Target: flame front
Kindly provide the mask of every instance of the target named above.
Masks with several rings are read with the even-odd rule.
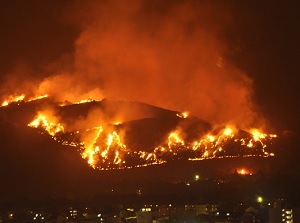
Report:
[[[183,113],[179,113],[175,115],[181,118],[187,118],[188,116],[188,112],[181,112]]]
[[[252,173],[247,169],[245,168],[241,168],[236,171],[238,173],[236,174],[243,175],[248,175]]]
[[[7,106],[10,104],[15,102],[16,103],[23,101],[25,97],[25,94],[21,94],[23,95],[13,96],[9,96],[8,99],[4,100],[1,105],[2,107]]]
[[[54,136],[61,132],[64,132],[64,128],[61,124],[52,122],[48,120],[48,119],[45,115],[41,114],[39,114],[37,118],[30,123],[29,122],[28,126],[36,128],[40,128],[38,127],[44,128],[46,132],[52,136]]]
[[[22,102],[29,102],[37,100],[48,97],[48,95],[47,94],[43,95],[36,96],[27,98],[25,95],[26,94],[20,94],[22,95],[18,95],[16,96],[12,95],[8,97],[3,101],[0,107],[8,106],[9,105],[13,103],[15,103],[19,105]]]
[[[112,130],[112,127],[106,129],[102,126],[98,126],[91,128],[80,130],[67,130],[63,124],[58,122],[59,119],[53,115],[49,115],[49,112],[40,112],[33,121],[28,124],[29,127],[36,128],[40,131],[48,134],[55,140],[59,142],[63,145],[75,147],[80,152],[83,159],[86,159],[88,164],[95,169],[116,169],[137,167],[165,163],[171,160],[178,159],[200,160],[205,159],[229,157],[261,156],[265,157],[272,156],[275,154],[266,150],[272,139],[278,137],[274,134],[266,134],[256,129],[252,129],[245,131],[242,138],[237,129],[233,126],[227,126],[218,130],[214,130],[193,141],[185,141],[186,133],[181,131],[180,128],[171,132],[166,136],[165,141],[158,145],[151,151],[146,151],[129,148],[124,144],[122,138],[116,129]],[[28,98],[24,94],[17,96],[11,96],[1,104],[6,106],[12,103],[30,102],[48,97],[48,95],[44,95]],[[188,112],[176,113],[177,118],[188,119]],[[122,122],[114,120],[110,125],[116,128],[123,126]],[[95,102],[92,98],[75,103],[77,104]],[[244,174],[245,171],[241,170],[240,174]]]
[[[268,144],[276,135],[269,135],[261,132],[256,129],[248,132],[246,137],[241,138],[237,136],[237,130],[233,127],[226,127],[219,130],[218,132],[214,131],[207,134],[193,142],[184,141],[183,137],[184,133],[177,130],[169,133],[166,138],[166,142],[154,148],[153,151],[143,151],[128,149],[126,145],[123,143],[121,138],[117,131],[110,131],[101,126],[79,131],[66,132],[62,124],[56,122],[52,119],[41,113],[32,122],[27,125],[34,128],[39,128],[51,135],[53,139],[62,143],[63,145],[74,146],[80,150],[82,158],[86,159],[88,164],[95,169],[114,169],[129,168],[164,163],[176,159],[188,158],[190,160],[197,160],[227,157],[250,156],[261,156],[265,157],[274,155],[273,153],[269,153],[265,150]],[[247,172],[241,171],[242,174]]]
[[[98,126],[100,127],[95,127],[94,130],[96,131],[95,135],[92,140],[92,143],[88,144],[87,142],[86,145],[83,141],[83,145],[85,145],[85,148],[83,152],[82,153],[82,158],[87,159],[88,164],[95,168],[96,158],[96,154],[99,153],[99,148],[96,144],[97,140],[98,139],[100,135],[103,130],[102,126]]]

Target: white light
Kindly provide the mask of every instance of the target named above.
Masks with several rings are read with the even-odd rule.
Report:
[[[230,213],[225,214],[228,216],[230,216]]]

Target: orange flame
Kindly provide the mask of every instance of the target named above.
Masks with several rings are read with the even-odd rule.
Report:
[[[242,169],[238,169],[237,172],[239,175],[248,175],[252,173],[247,169],[245,168],[240,168]]]
[[[175,115],[181,118],[187,118],[188,116],[188,112],[181,112],[183,113],[179,113]]]
[[[37,100],[48,97],[48,95],[47,94],[43,95],[30,98],[27,100],[24,99],[28,97],[25,96],[25,94],[22,94],[17,96],[12,96],[12,95],[7,98],[7,99],[3,101],[0,107],[8,106],[9,104],[14,103],[18,103],[23,101],[25,102],[29,102]]]
[[[78,102],[75,102],[75,104],[80,104],[92,102],[97,101],[91,98],[87,98],[89,99],[84,99]]]
[[[60,132],[64,132],[64,128],[61,124],[48,121],[48,119],[45,115],[39,114],[37,118],[30,123],[29,122],[28,126],[36,128],[41,127],[43,127],[51,136],[55,136],[56,134]]]
[[[49,97],[48,96],[46,93],[45,95],[37,96],[29,99],[28,102],[37,100],[45,98]]]
[[[25,96],[23,93],[22,95],[16,96],[9,96],[8,99],[7,99],[4,101],[3,102],[1,105],[1,107],[7,106],[8,105],[14,102],[19,102],[24,100]]]
[[[226,127],[218,131],[214,131],[205,135],[192,143],[184,141],[180,136],[186,134],[178,130],[171,132],[168,136],[166,142],[158,146],[152,151],[148,152],[144,151],[136,151],[129,149],[122,142],[121,138],[117,132],[104,130],[103,126],[94,127],[93,129],[88,129],[83,132],[78,130],[74,132],[67,133],[62,125],[55,122],[55,118],[51,118],[43,114],[39,114],[36,119],[31,122],[28,126],[36,128],[42,128],[56,140],[62,143],[62,144],[81,148],[81,155],[93,169],[113,169],[128,168],[164,163],[175,157],[184,157],[187,152],[189,155],[189,160],[198,160],[214,158],[242,156],[247,156],[256,155],[252,152],[241,154],[240,152],[230,153],[231,148],[227,146],[229,142],[236,144],[241,148],[259,148],[256,146],[261,146],[261,156],[274,156],[274,154],[266,152],[265,149],[269,140],[277,136],[273,134],[269,135],[253,129],[244,139],[237,135],[238,131],[233,127]],[[74,136],[78,136],[79,141],[63,140],[57,133],[68,134]],[[127,164],[128,159],[140,160],[137,164]],[[246,170],[241,170],[240,174],[247,173]]]

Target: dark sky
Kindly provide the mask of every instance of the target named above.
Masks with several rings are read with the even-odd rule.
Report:
[[[298,135],[300,128],[300,102],[299,98],[300,70],[300,39],[299,28],[300,18],[296,1],[275,3],[271,1],[206,1],[200,4],[195,1],[166,1],[130,1],[123,3],[116,1],[93,1],[53,0],[49,1],[31,0],[25,1],[9,0],[0,0],[0,96],[2,100],[15,91],[20,92],[25,89],[32,93],[32,89],[28,86],[31,82],[46,89],[60,99],[59,92],[72,98],[85,93],[83,89],[93,86],[91,93],[104,93],[104,97],[128,100],[139,100],[172,109],[190,109],[197,115],[212,122],[228,121],[235,117],[239,117],[234,121],[241,122],[246,118],[245,125],[252,123],[264,116],[270,132]],[[52,149],[47,152],[58,161],[56,168],[75,165],[68,151],[58,152],[64,156],[59,158]],[[212,66],[217,54],[228,64],[218,75],[218,70]],[[42,166],[41,170],[47,170],[48,163],[42,160],[35,160]],[[166,93],[161,92],[167,80],[171,90]],[[144,73],[143,77],[127,75],[128,73]],[[17,153],[20,161],[23,155],[17,151],[19,144],[16,150],[7,154]],[[80,182],[80,176],[66,186]],[[93,172],[88,174],[97,175],[97,181],[101,182],[101,176]],[[81,162],[78,168],[82,167],[82,173],[87,166]],[[173,94],[180,98],[170,103]],[[14,162],[14,157],[9,157],[6,163]],[[51,178],[55,179],[57,173],[53,169]],[[77,93],[70,96],[66,90],[70,90]],[[12,176],[8,181],[15,185],[15,180]],[[123,82],[128,88],[119,88]],[[185,94],[178,94],[182,89],[186,90]],[[83,87],[80,91],[72,85]],[[142,92],[143,88],[147,89],[150,93]],[[34,146],[41,147],[38,140]],[[94,75],[105,71],[105,75]],[[67,87],[61,89],[60,82]],[[25,141],[21,135],[16,138]],[[8,145],[2,142],[2,149]],[[250,94],[249,106],[246,102]],[[43,152],[39,151],[39,155],[43,158]],[[35,176],[30,176],[31,180],[35,181]],[[137,92],[132,90],[133,86],[137,88]],[[163,76],[170,70],[170,75]],[[95,89],[95,82],[100,90]],[[122,89],[115,92],[111,89]],[[153,86],[147,82],[155,82]],[[209,70],[215,75],[210,76]],[[201,96],[194,96],[195,92]],[[24,176],[28,169],[24,169]],[[64,163],[65,157],[68,162]],[[117,80],[121,76],[121,81]]]
[[[300,82],[299,67],[300,52],[299,35],[297,28],[299,25],[299,15],[296,9],[298,5],[291,1],[286,3],[254,1],[242,2],[234,6],[237,15],[238,29],[233,31],[232,36],[237,37],[236,41],[240,41],[243,49],[234,59],[254,80],[255,93],[257,102],[264,113],[277,128],[286,129],[295,129],[299,130],[299,90],[298,86]]]
[[[64,25],[60,22],[63,10],[71,1],[30,1],[26,2],[12,1],[1,1],[1,27],[2,31],[1,40],[1,78],[18,63],[19,60],[30,64],[27,66],[35,66],[45,60],[52,60],[64,53],[72,50],[73,42],[76,37],[76,33],[74,29],[68,25]]]

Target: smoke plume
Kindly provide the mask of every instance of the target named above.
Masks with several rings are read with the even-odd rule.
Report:
[[[207,1],[147,1],[131,0],[119,1],[79,1],[66,10],[65,19],[79,27],[80,32],[74,44],[75,48],[74,53],[68,60],[59,60],[47,67],[49,75],[40,83],[39,90],[40,94],[47,94],[60,101],[68,100],[74,102],[91,97],[95,99],[107,98],[113,100],[138,101],[173,110],[186,111],[212,123],[224,124],[230,122],[244,128],[254,124],[257,116],[252,98],[252,80],[242,71],[227,62],[225,55],[230,50],[222,40],[222,36],[226,30],[233,22],[229,9],[225,4]],[[69,65],[63,64],[68,61]]]

